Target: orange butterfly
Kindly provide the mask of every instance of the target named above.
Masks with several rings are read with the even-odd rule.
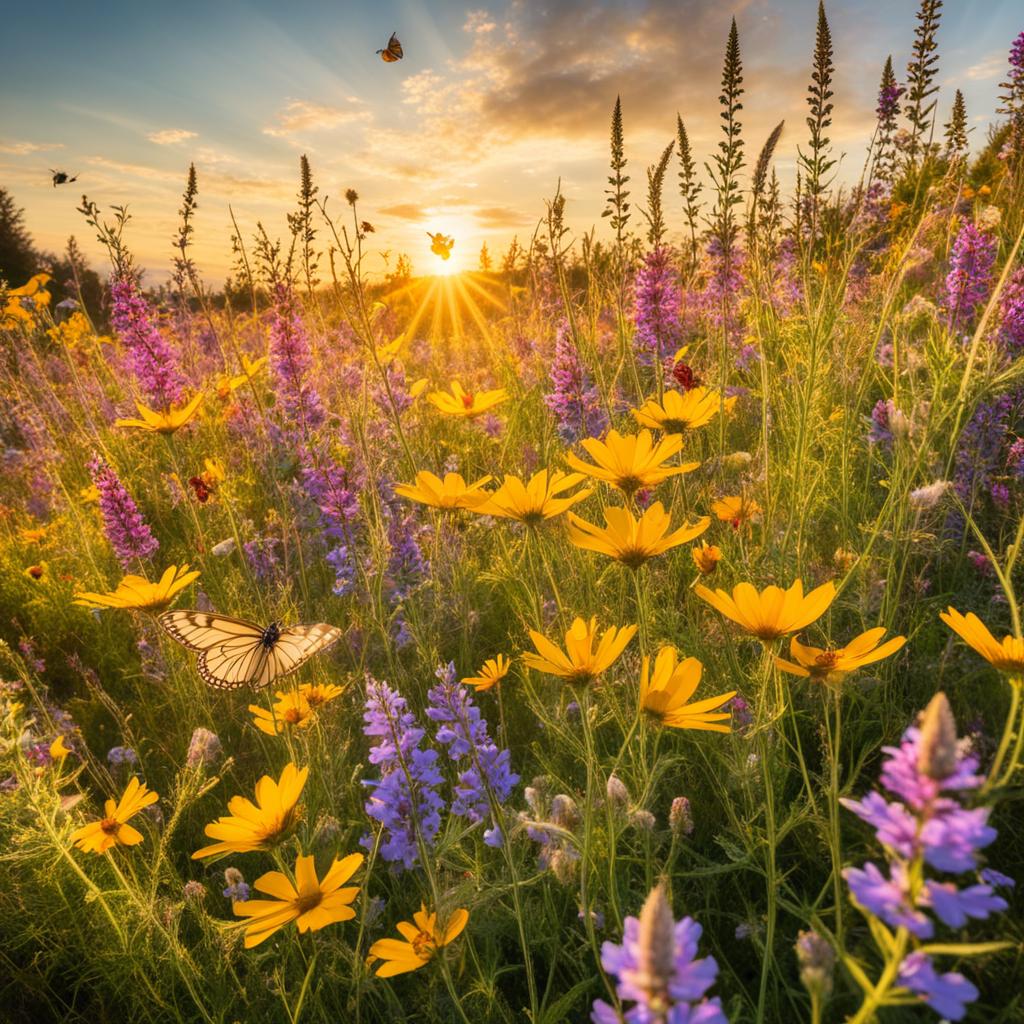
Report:
[[[404,54],[402,46],[398,38],[396,33],[392,33],[386,48],[377,50],[376,52],[384,62],[396,62],[403,58]]]

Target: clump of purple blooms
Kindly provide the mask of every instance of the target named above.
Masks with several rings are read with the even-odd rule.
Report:
[[[600,998],[593,1003],[591,1018],[594,1024],[720,1024],[729,1024],[718,997],[705,998],[717,976],[718,967],[714,957],[697,958],[698,944],[702,934],[702,926],[689,916],[676,923],[663,888],[659,885],[648,897],[638,917],[625,917],[622,943],[603,942],[601,960],[604,970],[616,979],[616,994],[623,1003],[634,1003],[629,1009],[619,1010]]]
[[[443,779],[436,765],[438,755],[436,750],[421,747],[425,733],[409,710],[405,699],[385,682],[368,679],[363,731],[366,736],[377,738],[378,742],[370,748],[369,761],[380,768],[381,779],[362,781],[372,794],[363,807],[369,817],[383,825],[384,833],[379,852],[384,860],[411,869],[420,860],[419,840],[428,848],[433,845],[441,824],[440,814],[445,805],[438,791]],[[373,849],[374,836],[366,835],[361,840],[363,847]]]
[[[127,366],[151,404],[159,409],[166,410],[183,400],[187,384],[178,367],[174,350],[154,323],[147,301],[139,294],[135,281],[124,277],[112,283],[112,323],[119,336],[126,355]]]
[[[988,824],[989,807],[965,807],[961,794],[978,789],[983,782],[978,760],[964,741],[957,740],[956,725],[945,696],[941,692],[934,697],[918,723],[906,730],[899,746],[886,747],[880,782],[894,800],[875,790],[860,800],[842,799],[842,803],[874,828],[888,861],[884,869],[869,861],[861,868],[847,868],[843,874],[859,907],[894,929],[902,929],[916,940],[932,939],[937,923],[956,929],[1006,909],[1007,904],[994,890],[993,881],[981,874],[980,851],[996,840],[996,830]],[[899,964],[898,983],[918,995],[940,1015],[951,1020],[961,1020],[979,992],[964,976],[956,972],[938,973],[926,952],[912,950]],[[973,874],[975,881],[965,885],[924,874],[928,870],[944,875]]]
[[[159,548],[159,544],[141,514],[136,504],[114,470],[97,453],[89,463],[90,476],[99,493],[99,505],[103,520],[105,533],[123,568],[128,570],[135,560],[148,558]]]
[[[635,280],[635,303],[634,314],[635,332],[634,345],[640,362],[645,365],[662,360],[676,351],[682,343],[682,331],[680,323],[682,296],[670,249],[664,246],[657,246],[646,255]]]
[[[592,385],[582,363],[567,321],[562,320],[557,330],[555,352],[550,374],[553,390],[544,397],[545,403],[557,420],[559,437],[568,445],[584,437],[601,435],[607,425],[607,418],[601,404],[597,388]]]
[[[510,769],[510,752],[497,747],[489,736],[487,724],[466,688],[457,681],[454,662],[438,668],[435,674],[441,682],[428,691],[429,706],[426,713],[431,720],[440,724],[436,734],[436,741],[447,748],[450,759],[460,763],[460,772],[454,788],[455,796],[451,809],[453,814],[467,817],[473,824],[489,818],[493,826],[484,833],[485,844],[499,848],[503,842],[503,832],[500,821],[496,820],[491,800],[500,805],[508,799],[520,777]]]
[[[996,238],[980,230],[973,221],[964,221],[953,244],[950,259],[950,268],[946,280],[946,302],[948,321],[951,330],[968,330],[973,326],[976,316],[987,300],[991,291],[997,244]]]
[[[300,313],[290,290],[280,285],[275,289],[275,300],[271,318],[269,351],[271,368],[274,376],[274,388],[281,419],[287,433],[295,433],[298,439],[304,440],[323,423],[326,416],[321,397],[311,379],[313,364],[312,351]]]
[[[1017,355],[1024,347],[1024,268],[1020,268],[1013,273],[1006,285],[1001,297],[999,343],[1012,355]]]
[[[955,492],[969,510],[986,493],[997,505],[1004,506],[1009,496],[1005,485],[998,478],[1003,468],[1010,420],[1019,402],[1017,395],[1005,394],[990,402],[980,405],[960,434],[955,458],[953,479]]]

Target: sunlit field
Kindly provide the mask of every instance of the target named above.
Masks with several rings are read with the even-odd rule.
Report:
[[[178,228],[166,267],[140,269],[137,216],[68,181],[70,218],[109,258],[39,256],[23,225],[15,189],[0,189],[0,1017],[12,1022],[596,1022],[600,1024],[808,1024],[935,1021],[1024,1022],[1024,631],[1019,594],[1024,518],[1024,33],[1004,40],[998,109],[969,112],[937,45],[942,3],[922,0],[905,64],[885,62],[862,170],[839,180],[840,145],[830,139],[838,59],[823,8],[809,55],[806,119],[757,138],[741,123],[748,81],[741,35],[723,12],[721,94],[709,96],[718,138],[702,153],[669,113],[661,160],[645,169],[630,152],[630,108],[609,95],[610,147],[602,219],[577,232],[562,183],[536,211],[536,230],[477,253],[465,244],[470,221],[432,224],[413,254],[376,260],[377,213],[355,179],[326,198],[315,155],[295,157],[295,205],[213,243],[233,264],[227,283],[208,281],[195,255],[204,175],[183,165]],[[382,68],[402,60],[395,35],[379,53]],[[779,182],[782,156],[798,169],[793,186]]]

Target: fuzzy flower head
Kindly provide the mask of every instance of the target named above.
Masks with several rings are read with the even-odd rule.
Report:
[[[569,685],[585,685],[593,682],[615,662],[636,633],[637,626],[609,627],[598,640],[597,618],[593,616],[588,622],[577,617],[565,635],[566,648],[564,652],[538,631],[530,630],[530,637],[537,651],[523,654],[526,664],[537,671],[561,678]]]

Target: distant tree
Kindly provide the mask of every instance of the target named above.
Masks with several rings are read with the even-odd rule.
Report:
[[[40,257],[35,249],[30,235],[24,223],[24,210],[16,206],[13,196],[4,188],[0,186],[0,276],[13,286],[21,286],[39,269]]]
[[[487,273],[492,271],[492,262],[486,242],[484,242],[481,247],[479,259],[479,267],[480,271]]]

